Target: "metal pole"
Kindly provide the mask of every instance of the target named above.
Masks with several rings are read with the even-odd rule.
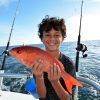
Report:
[[[81,12],[80,21],[79,32],[77,44],[77,49],[78,47],[80,45],[81,35],[81,28],[82,16],[82,12],[83,4],[83,0],[82,0],[81,7]],[[77,50],[76,55],[76,61],[75,65],[76,69],[76,72],[78,72],[79,60],[79,55],[80,51],[78,50]]]
[[[83,4],[83,0],[82,0],[81,5],[81,12],[80,19],[79,32],[77,44],[77,49],[78,47],[80,45],[81,35],[81,28],[82,16],[82,12]],[[80,51],[78,50],[77,50],[76,55],[76,61],[75,65],[76,69],[76,76],[78,76],[78,72],[77,74],[78,71],[79,63],[79,55]],[[76,86],[74,97],[74,100],[78,100],[78,86]]]
[[[10,41],[13,29],[16,17],[19,5],[20,1],[21,0],[19,0],[17,6],[14,16],[14,18],[12,24],[11,29],[9,37],[6,48],[4,52],[6,52],[7,52],[10,44]],[[0,71],[0,74],[3,74],[4,72],[4,68],[6,60],[6,54],[4,53],[4,56],[2,64]],[[3,77],[0,77],[0,91],[2,89]]]
[[[17,6],[14,17],[13,22],[12,24],[10,33],[9,38],[7,44],[5,52],[6,50],[7,52],[10,44],[10,41],[13,29],[16,17],[19,5],[20,1],[21,0],[19,0]],[[4,68],[5,63],[6,59],[6,55],[5,53],[4,58],[2,64],[1,70],[5,69]]]

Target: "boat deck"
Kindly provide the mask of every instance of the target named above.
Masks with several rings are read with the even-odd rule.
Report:
[[[24,100],[39,100],[35,98],[32,96],[33,95],[20,93],[5,91],[0,91],[0,100],[21,100],[19,99]]]

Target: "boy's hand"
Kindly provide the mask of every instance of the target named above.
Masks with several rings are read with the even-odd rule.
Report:
[[[55,62],[52,66],[51,64],[49,71],[48,69],[48,78],[50,81],[51,82],[58,82],[61,76],[61,71],[59,67]]]
[[[37,77],[42,77],[43,75],[43,66],[44,68],[43,61],[40,59],[36,61],[32,64],[31,69],[33,74]]]

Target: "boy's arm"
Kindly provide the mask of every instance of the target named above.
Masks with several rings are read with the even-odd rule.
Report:
[[[57,82],[56,80],[55,82],[51,82],[51,83],[57,94],[60,99],[61,100],[70,100],[70,96],[68,92],[63,88],[59,81]]]
[[[36,76],[36,81],[37,89],[37,93],[40,99],[41,98],[46,98],[46,88],[44,83],[44,79],[43,76]]]
[[[37,93],[40,99],[41,98],[46,98],[46,88],[44,82],[44,78],[43,67],[44,67],[43,63],[41,59],[40,59],[36,61],[32,64],[31,68],[32,72],[34,75],[33,76],[35,77],[36,83]]]
[[[48,72],[48,78],[52,85],[56,93],[60,99],[61,100],[70,100],[70,96],[68,92],[64,89],[59,80],[61,76],[61,71],[58,65],[54,64],[53,66],[52,64]]]

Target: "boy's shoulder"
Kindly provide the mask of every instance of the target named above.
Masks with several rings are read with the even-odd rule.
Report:
[[[72,59],[68,56],[62,53],[61,54],[59,60],[65,61],[67,63],[73,63]]]
[[[73,70],[74,68],[75,70],[75,65],[71,58],[62,53],[61,54],[61,55],[59,59],[60,62],[61,60],[61,62],[64,66],[65,70],[69,72]]]

